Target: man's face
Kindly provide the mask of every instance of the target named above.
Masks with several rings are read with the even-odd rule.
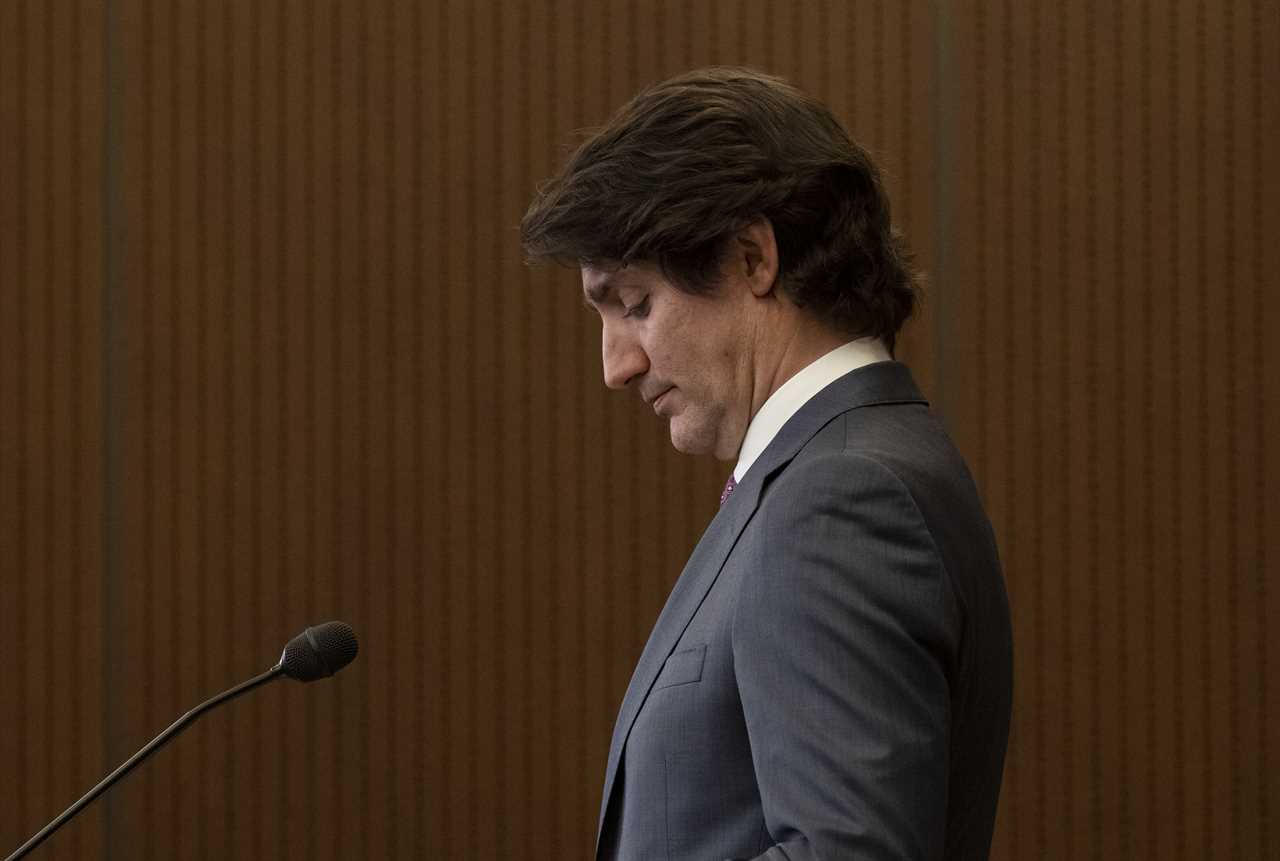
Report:
[[[597,311],[602,322],[602,354],[604,382],[611,388],[621,389],[631,385],[658,415],[669,418],[672,445],[681,452],[695,455],[710,452],[720,459],[731,460],[739,450],[751,414],[752,384],[750,369],[752,322],[751,291],[729,279],[711,296],[692,296],[674,287],[654,264],[635,263],[623,268],[581,267],[586,303]]]

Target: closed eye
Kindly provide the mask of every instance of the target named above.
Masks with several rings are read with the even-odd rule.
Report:
[[[631,306],[625,306],[624,318],[630,318],[643,319],[648,316],[650,303],[649,296],[645,296],[639,303]]]

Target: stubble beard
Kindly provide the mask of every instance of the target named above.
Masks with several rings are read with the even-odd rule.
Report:
[[[720,433],[724,415],[724,408],[702,409],[691,406],[682,413],[669,417],[669,432],[672,445],[679,452],[690,455],[701,455],[711,453],[722,459]]]

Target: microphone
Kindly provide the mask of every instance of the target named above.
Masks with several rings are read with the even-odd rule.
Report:
[[[306,629],[287,643],[275,668],[296,681],[308,682],[333,675],[352,661],[358,653],[358,643],[353,630],[343,622],[333,621]]]
[[[207,711],[282,676],[302,682],[309,682],[334,675],[352,661],[358,653],[358,641],[352,628],[341,621],[331,621],[306,629],[287,643],[279,661],[268,670],[204,702],[185,714],[111,773],[92,789],[15,851],[6,861],[17,861],[25,856],[121,778]]]

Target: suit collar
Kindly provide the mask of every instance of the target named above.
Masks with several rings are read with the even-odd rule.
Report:
[[[741,479],[789,419],[826,386],[857,368],[891,359],[881,339],[874,337],[866,337],[850,341],[826,353],[793,374],[772,392],[749,422],[738,456],[738,461],[733,473],[736,479]]]
[[[835,417],[853,408],[896,403],[928,403],[916,385],[907,366],[897,361],[884,361],[865,365],[840,377],[818,392],[792,416],[744,476],[739,488],[754,477],[763,481],[779,467],[790,461],[804,444]]]
[[[756,509],[765,484],[798,453],[808,441],[833,419],[853,408],[892,403],[926,403],[905,365],[889,360],[863,366],[835,380],[806,403],[786,424],[754,463],[710,523],[688,561],[657,620],[635,670],[618,715],[609,754],[599,821],[597,852],[623,749],[635,720],[659,672],[717,578],[724,563]]]

